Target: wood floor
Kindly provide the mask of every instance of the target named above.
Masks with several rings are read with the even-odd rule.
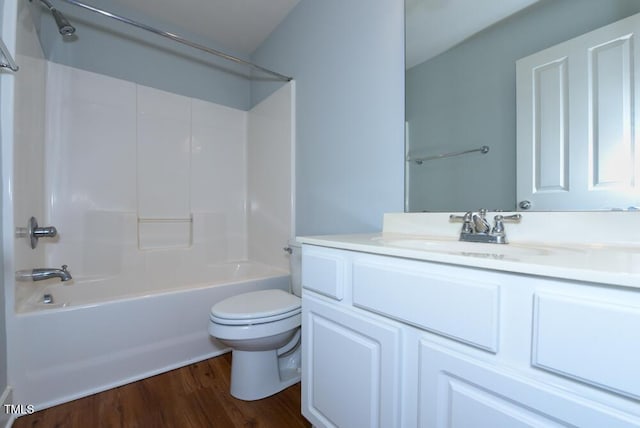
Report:
[[[311,427],[310,423],[303,418],[300,412],[300,387],[299,383],[273,396],[260,400],[249,402],[236,399],[229,394],[231,353],[221,356],[67,403],[18,418],[14,424],[14,428],[32,427],[45,428],[86,428],[101,427],[154,428],[169,427],[173,428],[256,427]]]

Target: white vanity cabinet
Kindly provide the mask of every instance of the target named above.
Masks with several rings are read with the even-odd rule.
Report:
[[[340,427],[399,426],[401,331],[401,326],[336,303],[344,299],[349,279],[351,268],[343,251],[304,246],[303,252],[303,282],[307,288],[303,290],[303,339],[302,358],[304,362],[302,398],[305,404],[303,413],[316,427]]]
[[[304,244],[302,264],[303,348],[302,387],[303,413],[316,427],[518,427],[523,426],[640,427],[640,289],[609,286],[473,268]]]

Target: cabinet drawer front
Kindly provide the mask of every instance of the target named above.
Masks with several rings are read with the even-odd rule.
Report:
[[[355,305],[416,326],[475,346],[496,353],[498,348],[499,312],[499,285],[486,282],[479,282],[470,275],[464,275],[467,271],[437,266],[438,274],[432,273],[431,269],[437,269],[434,264],[401,260],[394,260],[393,265],[384,263],[384,258],[375,258],[379,261],[356,261],[353,266],[353,301]]]
[[[629,306],[622,303],[591,300],[555,294],[537,293],[534,302],[534,323],[532,361],[534,366],[570,377],[592,385],[607,389],[636,399],[640,399],[640,306]]]
[[[302,252],[303,256],[302,261],[302,287],[341,301],[344,295],[346,264],[345,258],[341,257],[341,252],[333,249],[303,245]]]
[[[620,427],[639,427],[640,423],[637,415],[625,413],[574,395],[569,391],[536,381],[510,369],[487,363],[427,341],[421,341],[419,353],[419,427],[461,427],[582,427],[605,428]]]

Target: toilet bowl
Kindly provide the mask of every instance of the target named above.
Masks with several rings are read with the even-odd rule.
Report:
[[[209,327],[209,334],[232,349],[231,385],[230,392],[235,397],[247,401],[260,399],[274,394],[300,381],[300,341],[301,307],[299,275],[300,263],[300,246],[291,245],[292,288],[297,295],[278,289],[263,290],[236,295],[220,301],[211,308]]]

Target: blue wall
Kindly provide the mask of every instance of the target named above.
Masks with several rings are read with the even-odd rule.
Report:
[[[43,10],[39,35],[45,55],[50,61],[138,83],[147,86],[244,110],[250,110],[250,82],[234,73],[247,73],[246,68],[131,26],[63,2],[54,0],[54,6],[64,13],[77,30],[75,36],[69,42],[61,37],[50,13]],[[141,15],[140,12],[107,2],[98,2],[98,6],[114,13],[166,31],[170,31],[208,47],[219,49],[215,43],[167,23],[153,20]],[[226,52],[243,59],[249,59],[234,52]]]
[[[403,211],[404,165],[404,9],[403,1],[373,0],[303,0],[252,56],[254,61],[264,66],[288,73],[296,78],[296,188],[296,231],[298,235],[380,231],[383,213]],[[274,89],[265,83],[255,83],[252,90],[254,103]]]
[[[411,211],[464,211],[481,208],[511,210],[515,208],[516,160],[516,102],[515,63],[518,59],[618,20],[640,11],[640,0],[544,0],[530,8],[480,33],[448,51],[407,71],[406,113],[410,128],[410,150],[421,156],[448,152],[489,145],[492,150],[486,155],[475,154],[427,162],[420,167],[412,163],[409,167]]]

